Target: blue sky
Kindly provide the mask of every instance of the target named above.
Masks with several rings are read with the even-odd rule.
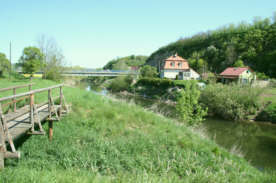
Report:
[[[43,34],[49,37],[54,37],[58,44],[61,48],[68,64],[69,65],[78,65],[91,68],[97,68],[101,67],[113,58],[127,56],[132,54],[141,55],[149,55],[160,47],[177,40],[181,37],[187,37],[197,33],[218,28],[231,23],[238,23],[242,21],[251,22],[253,18],[258,16],[264,18],[271,17],[276,9],[276,0],[234,0],[228,1],[216,0],[202,1],[196,0],[191,1],[181,0],[106,0],[46,0],[42,1],[34,0],[1,1],[0,12],[0,51],[9,56],[9,42],[12,41],[12,62],[14,63],[18,61],[24,47],[37,45],[37,37]]]

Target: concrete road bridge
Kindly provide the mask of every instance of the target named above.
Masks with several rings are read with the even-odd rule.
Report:
[[[99,70],[88,69],[84,70],[79,70],[65,71],[61,74],[64,76],[72,76],[70,77],[77,76],[81,76],[88,77],[86,76],[101,77],[108,76],[113,77],[120,76],[133,75],[135,76],[139,74],[140,73],[136,71],[120,70]],[[44,73],[40,72],[37,72],[34,74],[38,75],[42,75]],[[24,73],[22,72],[18,72],[22,74]]]

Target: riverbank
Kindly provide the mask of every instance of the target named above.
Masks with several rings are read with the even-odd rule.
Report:
[[[72,112],[55,125],[53,142],[49,142],[46,136],[29,137],[18,149],[22,151],[22,157],[19,161],[10,159],[6,161],[6,168],[0,174],[0,182],[89,182],[93,181],[98,182],[276,182],[276,175],[258,171],[242,158],[228,152],[224,149],[216,145],[213,141],[205,139],[184,125],[179,125],[175,121],[146,110],[138,106],[124,102],[111,100],[77,88],[65,87],[64,93],[68,102],[72,104]],[[42,80],[33,80],[39,86],[52,84],[53,82]],[[6,87],[8,83],[12,85],[19,82],[7,82],[0,79],[0,88]],[[48,127],[44,125],[45,131]]]

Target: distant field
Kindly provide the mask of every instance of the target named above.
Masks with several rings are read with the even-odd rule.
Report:
[[[42,74],[34,74],[33,77],[36,78],[42,78]],[[32,75],[29,74],[23,74],[24,77],[28,78]]]

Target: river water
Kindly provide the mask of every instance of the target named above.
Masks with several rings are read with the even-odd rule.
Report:
[[[198,127],[201,131],[211,139],[212,139],[219,145],[225,148],[230,151],[234,152],[242,156],[254,166],[261,170],[266,169],[272,169],[276,170],[276,125],[268,123],[247,122],[243,122],[225,121],[226,120],[208,118]],[[114,97],[131,102],[149,109],[162,114],[168,117],[174,118],[175,110],[173,105],[164,103],[160,101],[148,99],[140,96],[135,96],[115,95]],[[109,93],[105,90],[101,90],[95,93],[103,95],[107,95]]]

